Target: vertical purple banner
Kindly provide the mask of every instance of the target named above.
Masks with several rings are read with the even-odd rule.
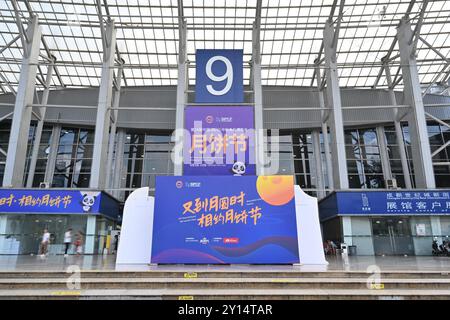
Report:
[[[254,116],[253,107],[249,106],[186,106],[185,111],[185,127],[187,135],[185,136],[183,152],[184,164],[184,175],[255,175],[256,171],[255,165],[254,122]]]

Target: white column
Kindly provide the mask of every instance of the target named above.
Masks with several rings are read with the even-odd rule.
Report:
[[[41,104],[44,107],[40,107],[40,118],[37,125],[34,137],[33,146],[27,180],[26,185],[27,188],[31,188],[33,184],[34,177],[37,160],[39,152],[40,143],[46,114],[46,109],[45,105],[47,104],[50,90],[50,85],[54,67],[53,65],[55,62],[53,58],[53,63],[48,66],[44,91],[42,95]]]
[[[105,184],[106,188],[111,188],[113,180],[112,179],[113,170],[112,165],[114,151],[116,134],[118,118],[119,107],[121,88],[122,69],[122,65],[117,69],[116,86],[116,90],[114,94],[113,109],[113,123],[112,123],[109,135],[109,145],[106,170],[107,174],[106,176],[106,180]]]
[[[397,31],[397,36],[400,52],[400,57],[404,87],[404,91],[405,103],[411,106],[411,111],[408,116],[409,130],[410,134],[416,186],[418,188],[435,188],[435,183],[434,172],[430,148],[424,107],[419,79],[414,47],[414,42],[411,42],[412,36],[412,32],[410,23],[406,18],[402,18]]]
[[[403,132],[400,121],[398,119],[398,108],[394,108],[394,123],[396,135],[396,139],[399,150],[402,168],[403,173],[405,182],[405,186],[408,190],[412,188],[412,183],[409,168],[405,147]],[[387,81],[389,88],[389,94],[392,105],[397,105],[397,102],[393,88],[393,84],[391,75],[389,67],[385,64],[385,72]]]
[[[186,60],[187,60],[187,50],[186,46],[187,38],[186,20],[180,20],[179,33],[179,44],[178,67],[178,80],[177,85],[176,108],[176,114],[175,141],[176,147],[174,150],[174,176],[181,176],[183,173],[183,149],[184,139],[183,135],[184,123],[184,110],[187,99],[188,73]]]
[[[41,33],[37,16],[33,16],[28,25],[25,51],[22,62],[20,75],[13,115],[7,154],[3,183],[3,187],[23,187],[23,182],[29,131],[32,111],[32,106],[34,95],[35,81],[37,70],[40,45]]]
[[[257,22],[255,22],[253,26],[253,34],[252,41],[253,45],[252,52],[252,78],[251,76],[254,99],[255,127],[255,149],[256,171],[257,175],[264,175],[264,165],[265,161],[264,144],[264,135],[263,128],[264,130],[263,115],[262,93],[261,74],[261,65],[260,42],[260,30]]]
[[[335,35],[335,31],[331,21],[327,21],[324,32],[325,69],[327,82],[326,90],[327,94],[327,101],[328,105],[331,109],[330,119],[329,122],[332,140],[331,147],[334,168],[333,175],[334,187],[337,189],[348,189],[349,187],[348,175],[345,146],[343,118],[337,66],[336,59],[336,49],[337,41],[332,41]]]
[[[316,78],[317,82],[318,94],[319,106],[321,110],[321,124],[322,134],[324,146],[324,150],[327,176],[328,188],[330,189],[334,189],[333,174],[332,161],[331,159],[330,144],[328,132],[328,125],[327,127],[325,116],[327,112],[325,108],[324,95],[323,91],[321,87],[321,78],[320,67],[317,61],[316,68]]]
[[[106,23],[106,30],[105,34],[107,38],[104,42],[106,46],[103,50],[103,61],[101,81],[99,91],[98,106],[97,111],[95,132],[93,154],[91,172],[90,182],[89,184],[90,188],[101,189],[105,188],[105,182],[108,145],[109,139],[108,140],[110,122],[113,76],[116,36],[116,31],[113,20]]]
[[[96,216],[94,215],[90,215],[88,216],[87,216],[86,237],[84,247],[84,253],[87,254],[94,254],[95,241],[96,223]]]
[[[320,199],[324,197],[326,195],[325,190],[323,178],[323,173],[321,153],[320,142],[320,133],[318,130],[314,130],[311,135],[312,135],[313,150],[314,156],[315,166],[316,188],[318,189],[317,192],[317,197]]]

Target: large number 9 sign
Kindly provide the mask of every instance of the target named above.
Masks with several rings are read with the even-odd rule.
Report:
[[[232,86],[233,82],[233,67],[229,59],[223,56],[215,56],[210,58],[206,64],[206,74],[209,79],[216,82],[221,82],[227,80],[225,87],[221,90],[217,90],[212,87],[214,86],[210,84],[206,85],[208,92],[216,96],[220,96],[228,93]],[[220,61],[224,63],[226,67],[226,70],[224,74],[219,76],[213,74],[212,68],[213,62]]]
[[[195,101],[198,103],[242,103],[244,98],[243,93],[243,50],[220,50],[200,49],[196,51],[196,88]]]

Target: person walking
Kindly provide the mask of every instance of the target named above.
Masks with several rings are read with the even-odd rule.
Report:
[[[76,235],[76,239],[74,245],[75,243],[76,252],[77,256],[81,255],[82,254],[82,250],[83,240],[82,233],[80,230]]]
[[[49,229],[44,229],[40,246],[40,253],[41,257],[45,257],[47,255],[48,251],[48,245],[50,241],[50,234],[48,230]]]
[[[72,242],[72,228],[68,228],[64,235],[64,240],[65,248],[64,257],[67,257],[68,255],[68,251]]]

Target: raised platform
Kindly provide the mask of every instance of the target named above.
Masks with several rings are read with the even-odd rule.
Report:
[[[314,266],[257,266],[253,265],[207,266],[169,265],[163,266],[122,266],[120,270],[116,270],[113,256],[64,257],[54,256],[45,259],[21,256],[7,257],[2,256],[0,260],[0,299],[434,299],[450,299],[450,258],[441,257],[349,257],[345,259],[338,257],[331,257],[329,266],[325,269],[315,270]],[[368,273],[367,268],[373,269],[375,265],[381,270],[379,274]],[[80,273],[66,273],[68,267]],[[378,281],[373,284],[374,277]]]

